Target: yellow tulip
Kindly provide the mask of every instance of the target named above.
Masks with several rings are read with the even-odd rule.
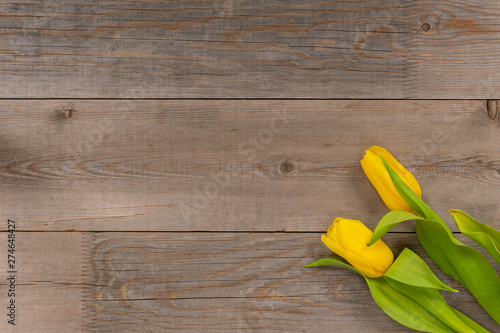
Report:
[[[342,257],[366,276],[374,278],[382,276],[392,264],[394,258],[391,249],[381,240],[379,240],[369,247],[367,245],[372,236],[373,232],[364,225],[361,221],[341,218],[336,218],[328,230],[326,235],[322,235],[321,239],[326,246],[332,251]]]
[[[379,194],[386,205],[390,210],[397,210],[399,209],[414,212],[405,202],[396,189],[379,155],[380,154],[402,180],[420,197],[422,196],[420,187],[414,176],[389,153],[388,151],[381,147],[373,146],[368,150],[361,161],[361,165],[366,175]]]

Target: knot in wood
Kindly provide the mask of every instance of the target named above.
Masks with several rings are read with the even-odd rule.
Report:
[[[426,23],[423,23],[421,27],[423,31],[427,31],[426,32],[430,30],[431,27],[430,24]]]
[[[68,119],[72,117],[73,115],[73,108],[71,107],[63,107],[54,111],[58,114],[59,118],[60,117]]]
[[[284,175],[291,175],[297,172],[298,168],[298,166],[296,162],[291,160],[285,160],[280,166],[279,168],[281,173]]]
[[[492,120],[496,120],[498,117],[499,108],[498,101],[496,100],[487,100],[487,112],[489,116]]]

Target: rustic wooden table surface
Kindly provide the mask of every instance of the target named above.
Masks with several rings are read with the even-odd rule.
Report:
[[[332,255],[319,239],[336,216],[360,219],[372,229],[387,210],[362,171],[358,160],[371,145],[383,145],[415,174],[424,191],[424,199],[445,218],[451,208],[462,209],[482,221],[500,229],[500,125],[498,117],[500,87],[500,3],[496,0],[379,0],[159,1],[1,0],[0,5],[0,258],[0,332],[11,332],[408,332],[384,314],[373,301],[364,280],[355,273],[340,269],[305,269],[304,264]],[[384,238],[397,255],[406,245],[424,257],[442,280],[461,291],[444,295],[448,301],[495,333],[499,328],[464,289],[432,265],[418,243],[413,223],[402,224]],[[16,221],[15,297],[8,296],[8,219]],[[15,299],[15,326],[8,324],[9,300]],[[457,231],[449,217],[446,222]]]

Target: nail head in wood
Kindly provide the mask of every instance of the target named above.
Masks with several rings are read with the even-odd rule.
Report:
[[[423,31],[427,31],[426,32],[430,30],[431,26],[430,28],[430,24],[426,23],[424,23],[421,27]]]

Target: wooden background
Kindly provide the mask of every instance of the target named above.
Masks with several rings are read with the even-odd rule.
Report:
[[[460,208],[482,221],[500,229],[500,125],[498,115],[500,92],[500,4],[496,0],[444,1],[391,0],[327,1],[293,0],[273,1],[151,1],[1,0],[0,5],[0,252],[0,309],[7,307],[7,219],[17,221],[17,326],[7,325],[6,310],[0,312],[1,332],[249,332],[407,332],[375,305],[363,280],[353,272],[340,269],[304,269],[303,265],[331,254],[319,240],[336,216],[363,220],[372,229],[387,210],[363,173],[359,161],[371,145],[383,145],[415,174],[423,189],[425,199],[456,230],[446,210]],[[460,285],[446,277],[429,261],[416,240],[412,222],[398,227],[385,238],[397,255],[406,245],[424,257],[443,280],[461,291],[457,294],[445,293],[446,300],[492,331],[500,329]]]

